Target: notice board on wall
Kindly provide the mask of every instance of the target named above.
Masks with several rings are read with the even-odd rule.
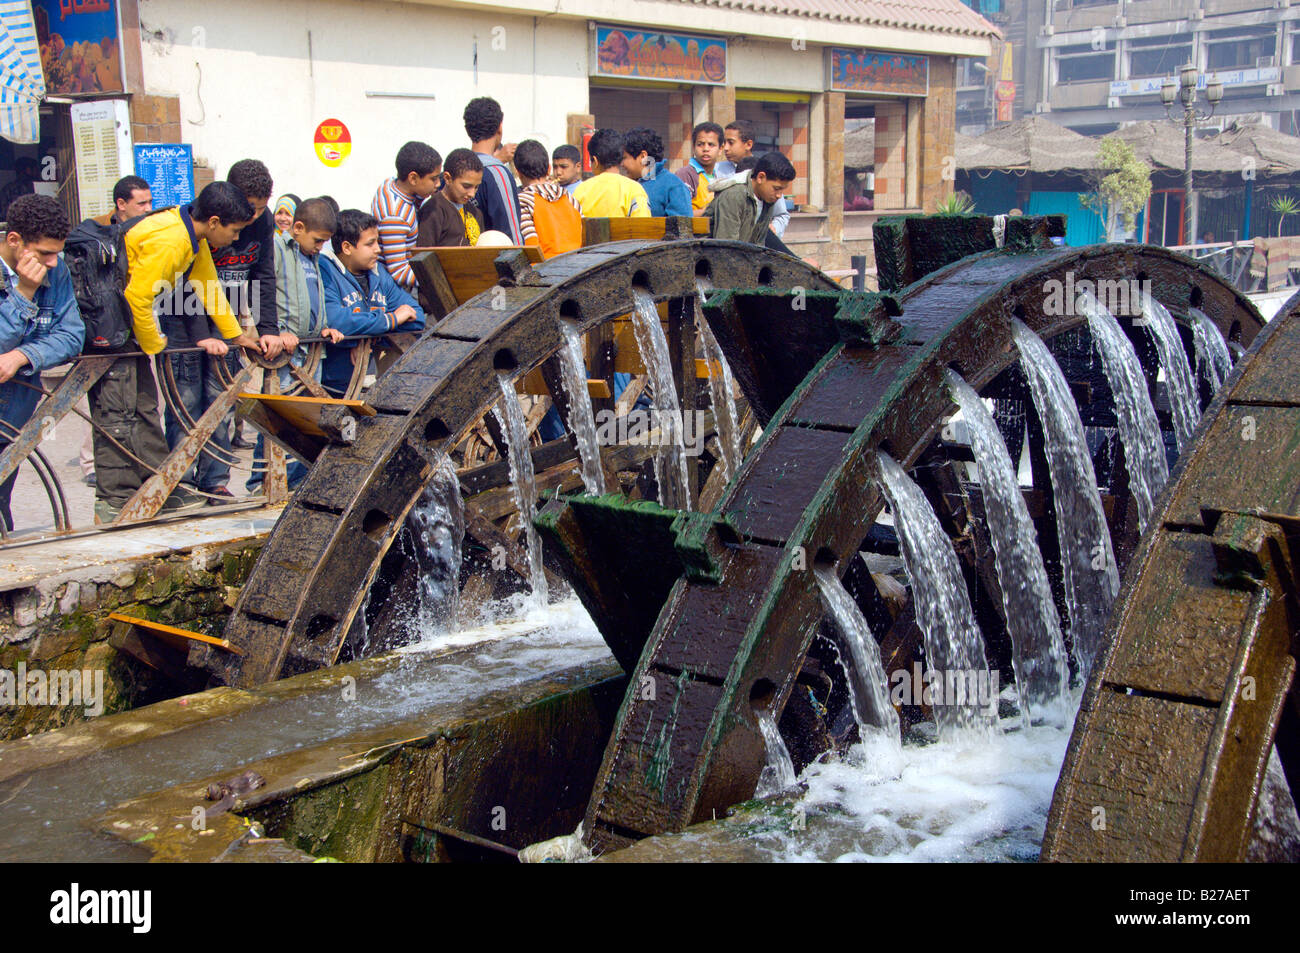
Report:
[[[195,197],[192,148],[189,144],[135,144],[134,151],[135,174],[145,179],[150,185],[154,209],[191,203]]]
[[[123,99],[74,103],[70,108],[77,188],[81,217],[97,216],[114,209],[112,191],[117,180],[130,172],[131,153],[130,128],[127,104]]]

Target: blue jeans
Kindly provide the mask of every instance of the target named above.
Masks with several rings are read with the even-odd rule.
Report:
[[[168,354],[182,405],[195,423],[224,391],[214,365],[225,358],[200,353]],[[201,451],[192,473],[195,485],[202,491],[209,492],[225,487],[229,479],[230,466]],[[165,415],[165,433],[169,449],[174,450],[187,434],[182,422],[168,405]],[[217,427],[208,441],[208,446],[218,449],[228,455],[230,451],[230,428],[224,420]]]
[[[39,377],[28,377],[20,372],[15,379],[0,385],[0,420],[7,426],[0,426],[0,453],[8,446],[12,438],[29,420],[42,397],[39,393],[17,382],[21,379],[40,386]],[[10,508],[10,501],[17,474],[17,470],[0,484],[0,515],[6,530],[12,530],[14,525]]]

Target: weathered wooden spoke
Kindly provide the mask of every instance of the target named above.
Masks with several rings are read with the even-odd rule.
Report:
[[[530,267],[521,254],[498,261],[500,283],[449,314],[402,355],[365,397],[379,414],[357,420],[354,441],[326,447],[283,514],[261,554],[228,624],[226,635],[246,655],[220,657],[196,648],[190,663],[207,667],[216,681],[247,686],[334,662],[384,557],[442,453],[450,452],[499,399],[498,372],[519,378],[556,354],[561,345],[560,320],[572,321],[584,335],[629,312],[633,286],[681,313],[694,294],[697,275],[709,278],[716,288],[834,288],[830,280],[796,259],[740,243],[688,240],[665,242],[619,242],[589,248]],[[685,382],[686,333],[683,319],[679,349]]]
[[[877,451],[886,451],[905,466],[930,465],[931,493],[949,500],[960,490],[939,434],[953,410],[943,376],[951,367],[982,393],[1017,363],[1010,322],[1017,317],[1050,343],[1077,349],[1064,337],[1082,326],[1085,315],[1050,306],[1054,283],[1141,278],[1181,323],[1194,304],[1211,316],[1223,338],[1249,344],[1262,325],[1250,304],[1216,275],[1162,249],[1133,246],[1051,249],[1029,241],[1016,248],[963,259],[890,296],[808,295],[804,312],[793,319],[788,294],[733,291],[710,299],[707,318],[765,431],[712,513],[639,524],[675,570],[646,574],[639,560],[603,550],[592,578],[574,583],[620,658],[639,657],[589,808],[583,832],[594,849],[611,849],[642,836],[681,828],[752,796],[766,755],[757,717],[765,709],[780,716],[798,679],[808,680],[809,645],[824,616],[813,564],[833,565],[868,616],[881,620],[888,600],[857,568],[857,554],[885,505],[878,487]],[[573,558],[619,518],[601,510],[603,501],[569,501],[567,511],[543,520],[550,541]],[[888,664],[911,664],[916,626],[895,596],[881,653]],[[664,605],[654,624],[641,623],[619,597],[632,590]],[[1036,472],[1034,512],[1046,526],[1052,513],[1045,472]],[[953,506],[942,502],[939,515],[952,517]],[[1107,495],[1124,497],[1127,488],[1116,485]]]

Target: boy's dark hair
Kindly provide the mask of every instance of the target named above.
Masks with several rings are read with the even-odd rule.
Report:
[[[752,144],[755,140],[755,126],[752,121],[738,118],[727,124],[725,130],[735,130],[739,139],[743,142],[747,142]]]
[[[206,221],[214,217],[218,218],[222,225],[251,222],[255,218],[253,208],[243,191],[228,181],[217,181],[209,184],[201,191],[191,208],[192,216],[195,220]]]
[[[736,163],[736,172],[738,173],[754,169],[757,165],[759,158],[751,154]]]
[[[640,127],[631,130],[624,136],[624,150],[629,156],[638,157],[643,150],[657,162],[664,158],[664,147],[662,139],[652,128]]]
[[[18,233],[24,242],[33,242],[43,238],[64,240],[71,229],[71,224],[62,206],[51,196],[33,193],[20,196],[9,203],[7,215],[7,231]]]
[[[294,217],[294,223],[302,222],[308,231],[324,231],[332,234],[337,226],[337,216],[332,206],[322,198],[312,198],[299,203],[296,207]]]
[[[247,198],[265,199],[269,200],[273,192],[273,180],[265,164],[258,159],[242,159],[233,164],[228,174],[227,181],[241,190]]]
[[[758,160],[752,175],[764,174],[767,179],[771,180],[792,182],[796,176],[793,164],[780,151],[772,151],[763,154]]]
[[[570,144],[562,144],[554,149],[552,153],[552,161],[565,160],[571,161],[576,165],[580,165],[582,157],[581,152],[577,146]]]
[[[319,197],[328,203],[334,211],[336,216],[340,213],[341,205],[331,196],[327,195],[323,195]]]
[[[135,191],[144,190],[151,191],[151,185],[144,179],[135,175],[129,175],[117,180],[113,190],[113,197],[114,203],[119,200],[130,201]]]
[[[588,143],[588,152],[606,168],[617,167],[623,154],[624,136],[615,129],[603,128],[595,131]]]
[[[453,181],[468,172],[474,171],[483,172],[483,165],[481,159],[468,148],[457,148],[448,155],[444,165],[443,171]]]
[[[702,132],[712,132],[716,137],[720,146],[724,138],[724,131],[722,127],[715,122],[707,121],[698,124],[692,129],[691,144],[693,147]]]
[[[550,163],[544,146],[538,141],[529,139],[518,143],[513,160],[515,168],[521,177],[532,180],[543,179],[548,176],[550,169]]]
[[[431,146],[423,142],[409,141],[400,148],[396,156],[396,168],[398,181],[405,181],[410,173],[415,172],[420,178],[440,170],[443,164],[441,155]]]
[[[352,243],[355,247],[359,242],[362,233],[367,230],[378,227],[378,220],[368,212],[356,209],[342,210],[338,215],[336,226],[331,240],[333,248],[336,253],[341,253],[343,242]]]
[[[479,97],[470,101],[465,108],[463,118],[466,133],[472,143],[484,141],[492,138],[502,125],[504,116],[502,109],[497,101],[489,97]]]

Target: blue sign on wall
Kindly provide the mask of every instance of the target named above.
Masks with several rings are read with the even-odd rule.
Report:
[[[195,197],[192,148],[189,144],[135,144],[134,149],[135,173],[150,183],[154,208],[191,203]]]

